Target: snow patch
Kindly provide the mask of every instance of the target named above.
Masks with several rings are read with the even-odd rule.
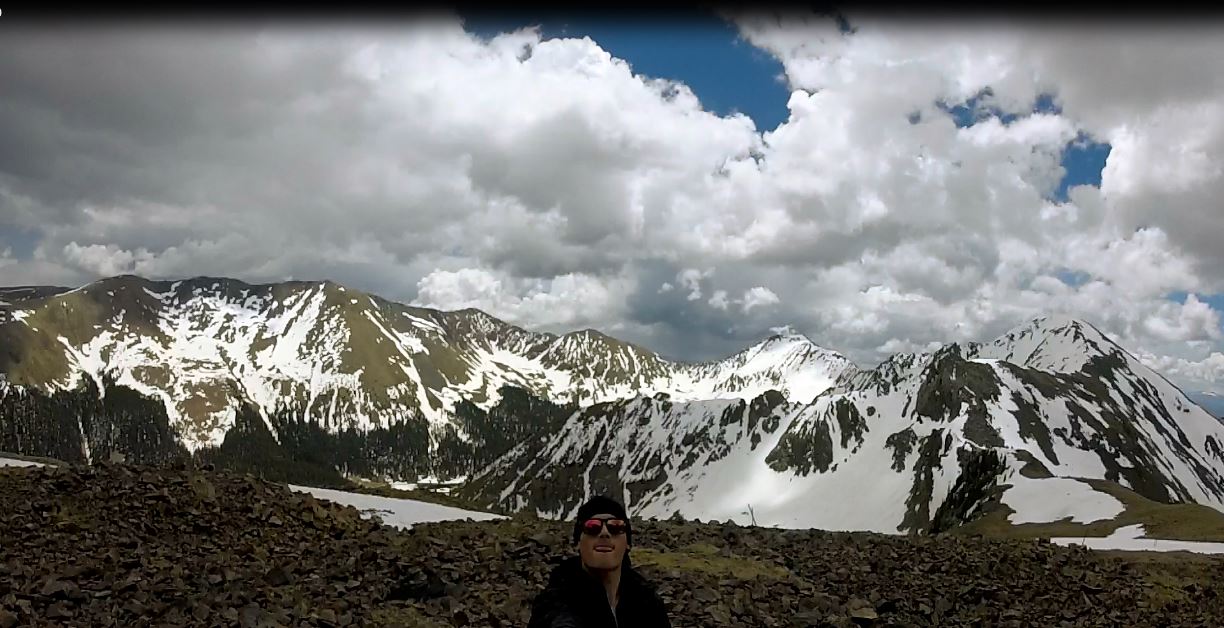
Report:
[[[1112,496],[1094,489],[1084,481],[1067,478],[1054,478],[1032,479],[1017,474],[1011,481],[1013,486],[1004,492],[1002,502],[1015,511],[1008,517],[1011,524],[1046,523],[1061,521],[1069,517],[1072,523],[1090,523],[1102,520],[1112,520],[1125,510],[1124,504]]]
[[[46,466],[41,463],[7,458],[0,458],[0,467],[21,467],[42,466]]]
[[[166,303],[173,299],[173,292],[168,291],[164,293],[155,292],[150,290],[147,288],[142,288],[143,291],[150,296],[164,303]]]
[[[1141,523],[1117,529],[1108,537],[1053,537],[1049,540],[1055,544],[1067,546],[1074,545],[1082,545],[1091,549],[1100,550],[1157,551],[1161,552],[1184,551],[1202,554],[1224,554],[1224,543],[1212,542],[1199,542],[1148,538],[1144,537],[1145,529]]]
[[[355,507],[367,517],[377,516],[384,524],[407,530],[418,523],[471,519],[478,521],[503,519],[504,517],[490,513],[472,511],[420,501],[354,493],[328,489],[289,485],[293,491],[310,493],[317,498]]]

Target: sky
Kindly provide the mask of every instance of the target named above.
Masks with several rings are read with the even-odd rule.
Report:
[[[403,302],[445,309],[476,307],[528,329],[559,332],[592,327],[679,359],[710,359],[734,352],[787,324],[866,367],[898,351],[925,351],[946,342],[989,340],[1039,315],[1064,313],[1090,322],[1187,390],[1224,392],[1224,71],[1224,31],[1216,24],[1036,24],[1022,20],[894,21],[879,15],[831,17],[790,11],[607,20],[595,14],[449,14],[324,28],[321,24],[32,26],[3,23],[0,28],[0,284],[76,285],[124,272],[162,280],[210,274],[257,282],[328,279]]]

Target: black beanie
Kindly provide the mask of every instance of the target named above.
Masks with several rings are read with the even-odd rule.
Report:
[[[582,525],[587,519],[600,514],[609,514],[626,522],[626,538],[628,545],[632,545],[632,528],[626,511],[620,503],[611,498],[597,495],[591,498],[578,509],[573,531],[573,543],[577,545],[582,534]]]

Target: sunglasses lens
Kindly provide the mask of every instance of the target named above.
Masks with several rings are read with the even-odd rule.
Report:
[[[627,525],[623,520],[613,519],[606,520],[596,519],[589,519],[583,523],[583,532],[592,536],[598,536],[602,531],[605,524],[610,535],[615,536],[625,533],[627,529]]]

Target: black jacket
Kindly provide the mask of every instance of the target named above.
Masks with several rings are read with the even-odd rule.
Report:
[[[614,617],[603,585],[583,569],[579,558],[575,556],[564,561],[552,571],[547,587],[535,599],[528,628],[671,628],[666,609],[650,584],[630,566],[627,556],[622,568],[618,606]]]

